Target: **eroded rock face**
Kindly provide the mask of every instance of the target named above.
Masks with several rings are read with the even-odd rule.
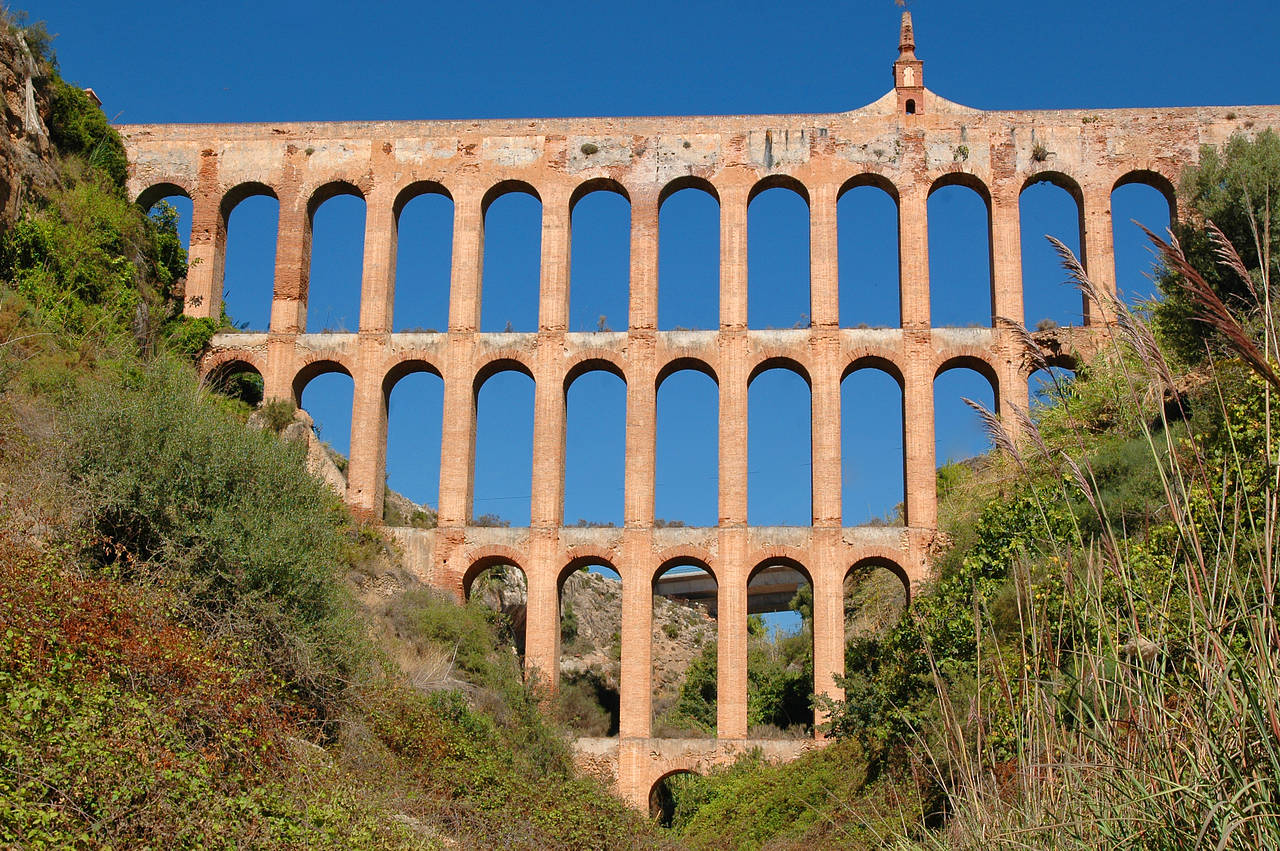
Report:
[[[0,230],[6,229],[18,218],[24,201],[34,194],[45,194],[59,183],[52,162],[53,152],[45,124],[49,106],[47,99],[36,84],[39,70],[21,35],[5,27],[0,27],[0,88],[3,92],[3,117],[6,134],[0,141]]]

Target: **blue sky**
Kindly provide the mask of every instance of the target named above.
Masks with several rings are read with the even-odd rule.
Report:
[[[98,91],[108,115],[121,123],[825,112],[858,108],[888,91],[900,10],[891,0],[791,7],[770,3],[649,2],[644,4],[438,3],[230,2],[216,4],[32,2],[31,18],[48,20],[65,76]],[[1280,99],[1280,65],[1274,60],[1278,13],[1266,2],[1161,2],[1044,4],[911,2],[928,87],[951,100],[986,109],[1273,103]],[[750,402],[750,521],[805,525],[809,517],[807,388],[794,375],[768,373],[754,384]],[[701,525],[715,523],[715,385],[700,375],[679,374],[659,395],[657,515]],[[621,521],[624,389],[615,377],[590,374],[570,390],[565,520]],[[860,372],[843,386],[846,524],[888,514],[902,497],[900,401],[893,381]],[[752,326],[789,327],[806,319],[807,239],[803,201],[781,189],[762,194],[752,206],[749,229]],[[532,385],[526,378],[504,374],[481,391],[475,514],[496,513],[521,526],[528,518]],[[841,324],[896,325],[896,223],[891,201],[869,188],[847,194],[840,211]],[[935,324],[987,324],[985,212],[975,196],[958,187],[934,193],[930,209]],[[716,204],[687,189],[662,210],[661,327],[714,327]],[[571,329],[625,328],[627,204],[615,196],[592,195],[574,212]],[[506,196],[493,207],[487,229],[483,326],[487,330],[531,327],[536,297],[538,203],[524,196]],[[428,195],[409,204],[401,223],[396,328],[443,328],[446,320],[451,204]],[[312,329],[356,327],[363,207],[358,199],[339,197],[323,205],[316,218],[310,320]],[[1064,193],[1044,184],[1022,198],[1027,320],[1079,321],[1079,297],[1068,289],[1041,235],[1051,231],[1075,245],[1075,207]],[[437,500],[440,380],[416,375],[397,388],[391,400],[390,485],[425,503]],[[249,200],[232,215],[227,276],[231,315],[252,328],[263,327],[269,307],[274,201]],[[992,403],[990,388],[976,375],[957,370],[936,383],[939,463],[983,451],[986,441],[961,395]],[[1119,281],[1131,297],[1149,292],[1147,253],[1130,218],[1163,228],[1168,212],[1155,190],[1127,186],[1114,196]],[[317,378],[303,397],[330,443],[347,450],[351,382],[341,375]]]

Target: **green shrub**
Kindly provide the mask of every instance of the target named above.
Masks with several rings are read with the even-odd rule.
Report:
[[[90,99],[84,90],[63,80],[55,75],[49,81],[50,116],[48,121],[50,138],[62,154],[82,157],[93,167],[100,170],[118,190],[122,190],[127,178],[127,159],[123,143],[118,134],[110,125],[105,114]]]

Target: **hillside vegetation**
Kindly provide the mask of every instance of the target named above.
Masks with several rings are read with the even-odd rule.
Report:
[[[283,438],[294,412],[264,407],[257,416],[280,428],[249,428],[250,405],[199,386],[192,363],[219,323],[181,317],[186,261],[170,210],[147,215],[126,198],[121,141],[83,92],[60,78],[44,30],[6,19],[0,33],[7,134],[0,179],[0,847],[489,848],[1280,848],[1280,629],[1275,610],[1280,459],[1273,408],[1280,381],[1271,286],[1280,270],[1280,140],[1269,130],[1205,152],[1180,189],[1186,220],[1163,250],[1162,301],[1134,313],[1099,291],[1064,248],[1066,270],[1113,321],[1100,355],[1060,381],[1048,406],[984,416],[997,449],[980,461],[939,470],[943,540],[935,578],[902,617],[886,590],[869,582],[853,591],[844,701],[829,702],[831,744],[784,767],[752,755],[707,777],[672,781],[668,829],[631,810],[572,767],[568,734],[536,685],[523,681],[508,619],[477,597],[463,606],[426,587],[368,606],[369,577],[396,574],[397,554],[375,529],[354,522],[332,490],[306,470],[306,444]],[[801,729],[813,717],[804,695],[813,673],[806,628],[790,639],[753,634],[752,724]],[[706,640],[661,722],[677,730],[708,730],[715,724],[715,643]],[[598,729],[608,721],[582,697],[561,712]],[[802,593],[792,604],[806,622],[812,607]],[[24,106],[30,80],[36,114]]]

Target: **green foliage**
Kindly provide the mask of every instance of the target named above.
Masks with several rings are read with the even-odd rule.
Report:
[[[65,81],[55,74],[48,81],[50,109],[48,125],[51,140],[63,155],[81,157],[92,167],[102,172],[117,190],[123,190],[127,175],[127,159],[123,143],[117,132],[110,125],[103,111],[92,102],[84,90]]]
[[[278,434],[287,426],[294,421],[295,413],[297,409],[294,403],[287,399],[273,399],[261,405],[259,409],[268,428]]]
[[[1259,317],[1259,303],[1249,289],[1261,285],[1261,257],[1269,252],[1273,280],[1280,271],[1280,135],[1269,127],[1253,136],[1234,134],[1222,149],[1207,145],[1201,147],[1199,164],[1185,169],[1179,191],[1180,202],[1192,215],[1182,216],[1174,231],[1186,256],[1224,302],[1240,313],[1246,324]],[[1213,343],[1212,334],[1204,324],[1194,320],[1194,305],[1181,286],[1178,275],[1165,270],[1157,280],[1164,297],[1154,310],[1153,324],[1174,355],[1188,363],[1199,363],[1206,355],[1206,343]],[[1213,241],[1201,224],[1205,218],[1215,223],[1239,253],[1247,269],[1252,270],[1252,281],[1246,282],[1217,262]]]
[[[67,402],[66,425],[72,437],[67,459],[68,475],[81,496],[83,521],[91,536],[84,555],[123,576],[183,587],[194,604],[218,619],[258,624],[251,630],[296,689],[320,706],[331,704],[361,665],[359,628],[353,623],[350,602],[335,582],[335,571],[347,562],[355,530],[338,500],[305,471],[299,449],[281,444],[272,434],[248,431],[213,405],[186,368],[163,359],[81,384]]]

